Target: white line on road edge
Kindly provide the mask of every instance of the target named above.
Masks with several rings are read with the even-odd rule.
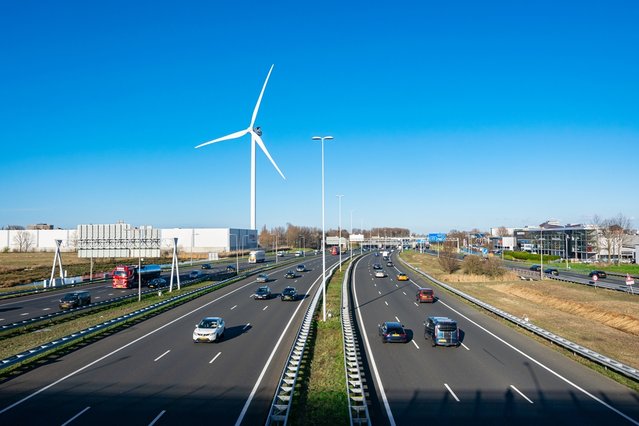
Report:
[[[234,306],[230,308],[230,310],[234,310],[237,306],[238,305],[234,305]]]
[[[420,349],[416,342],[413,340],[410,341],[415,345],[415,347],[418,349]]]
[[[209,363],[210,364],[214,362],[221,354],[221,352],[217,352],[219,353],[212,359],[211,360]]]
[[[510,387],[514,390],[530,403],[533,404],[533,401],[531,400],[527,397],[513,385],[511,383]]]
[[[162,415],[166,413],[166,410],[162,410],[153,420],[148,426],[152,426],[159,420]]]
[[[466,350],[470,351],[470,349],[463,343],[461,343],[461,347],[462,345]]]
[[[445,386],[453,397],[457,402],[460,402],[459,398],[456,395],[449,386],[448,384],[444,383]]]
[[[548,367],[531,356],[522,351],[487,329],[440,300],[437,301],[445,306],[482,330],[532,362],[553,375],[581,392],[591,398],[635,425],[639,426],[639,422],[592,394]]]
[[[250,405],[272,360],[288,329],[303,304],[301,302],[291,316],[287,324],[281,334],[262,370],[248,398],[247,399],[239,416],[235,423],[235,426],[239,426],[247,412]],[[319,276],[313,283],[305,294],[305,299],[314,287],[322,280],[322,276]]]
[[[243,331],[245,331],[250,325],[250,323],[248,323],[244,326]]]
[[[30,394],[10,405],[0,410],[0,415],[10,410],[56,385],[98,363],[146,338],[183,319],[196,312],[201,310],[222,299],[253,284],[252,281],[215,299],[194,309],[175,319],[143,335],[95,360],[55,381]]]
[[[170,350],[168,350],[162,354],[155,359],[154,358],[154,362],[156,362],[170,352]]]
[[[85,408],[84,409],[61,425],[61,426],[65,426],[69,424],[92,407],[88,406]]]
[[[391,426],[396,426],[395,420],[391,410],[377,367],[370,345],[367,333],[363,332],[362,333],[370,359],[370,363],[373,370],[380,394],[381,394],[383,403]],[[359,302],[357,296],[357,292],[355,288],[356,278],[356,274],[354,271],[353,276],[353,294],[355,301],[356,311],[358,315],[360,324],[363,326],[364,322],[362,316]],[[356,270],[358,265],[356,264],[354,268]]]

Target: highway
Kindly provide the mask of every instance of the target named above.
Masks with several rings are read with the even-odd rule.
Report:
[[[361,333],[370,383],[374,383],[375,393],[373,401],[380,401],[370,409],[375,424],[543,424],[581,425],[624,424],[639,424],[639,394],[569,359],[481,312],[403,268],[400,262],[393,258],[396,267],[388,268],[381,258],[368,254],[355,267],[351,285],[355,317]],[[427,316],[447,316],[457,321],[461,331],[462,346],[458,347],[434,347],[423,337],[424,321]],[[378,335],[378,324],[385,321],[398,321],[405,325],[412,338],[408,343],[382,343]],[[419,287],[432,287],[438,299],[434,304],[418,304],[414,298]],[[372,263],[381,263],[390,277],[377,279],[373,275]],[[410,281],[398,282],[395,277],[400,270],[410,276]]]
[[[0,325],[5,325],[60,311],[59,306],[59,299],[66,293],[76,290],[85,290],[90,292],[92,303],[103,301],[138,292],[138,288],[128,289],[117,289],[112,287],[112,281],[108,280],[74,287],[66,286],[60,289],[14,297],[0,300]],[[235,261],[231,262],[230,259],[222,263],[212,264],[213,268],[209,270],[202,270],[200,266],[181,266],[180,272],[181,283],[189,279],[188,275],[191,270],[198,270],[209,276],[213,276],[217,273],[225,270],[226,265],[231,264],[235,266]],[[249,266],[248,262],[239,262],[240,270],[245,269]],[[171,271],[164,271],[161,276],[169,279]],[[148,291],[147,287],[143,286],[141,291]]]
[[[277,297],[264,301],[253,300],[252,295],[259,284],[251,277],[192,301],[52,360],[41,366],[0,384],[0,423],[40,425],[63,424],[109,425],[115,422],[127,424],[197,424],[208,422],[219,424],[263,424],[287,356],[305,310],[311,299],[310,295],[294,302],[283,302]],[[296,287],[299,295],[318,288],[321,281],[321,255],[299,259],[308,267],[308,272],[298,273],[296,279],[284,279],[284,273],[295,266],[280,267],[268,273],[272,279],[268,284],[276,295],[288,284]],[[192,342],[192,332],[196,323],[204,316],[223,316],[227,327],[223,341],[209,344]],[[327,256],[327,264],[337,261],[337,256]]]

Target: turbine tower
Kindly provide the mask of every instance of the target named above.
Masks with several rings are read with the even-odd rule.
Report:
[[[274,66],[273,64],[269,71],[255,106],[250,123],[247,129],[242,130],[201,144],[194,148],[198,148],[221,141],[240,138],[248,133],[251,135],[251,208],[250,215],[251,229],[257,229],[256,224],[256,163],[255,159],[256,153],[256,142],[284,180],[286,179],[268,151],[261,137],[262,132],[260,127],[254,127],[260,104],[267,84]]]

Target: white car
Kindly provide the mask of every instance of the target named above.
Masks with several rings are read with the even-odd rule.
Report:
[[[193,340],[195,343],[202,342],[212,342],[221,340],[223,337],[225,329],[225,321],[220,317],[205,317],[195,326],[195,330],[193,332]]]
[[[383,278],[386,277],[386,273],[382,270],[377,270],[375,273],[375,277],[379,278]]]

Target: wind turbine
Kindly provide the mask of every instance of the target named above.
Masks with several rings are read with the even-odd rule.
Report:
[[[195,147],[196,149],[211,144],[227,140],[240,138],[248,133],[251,137],[251,210],[250,215],[251,225],[251,229],[256,229],[256,163],[255,159],[256,147],[256,142],[284,180],[286,179],[268,151],[261,137],[262,132],[260,127],[254,127],[260,104],[267,84],[274,66],[273,64],[269,71],[255,106],[249,126],[245,129],[201,144]]]

